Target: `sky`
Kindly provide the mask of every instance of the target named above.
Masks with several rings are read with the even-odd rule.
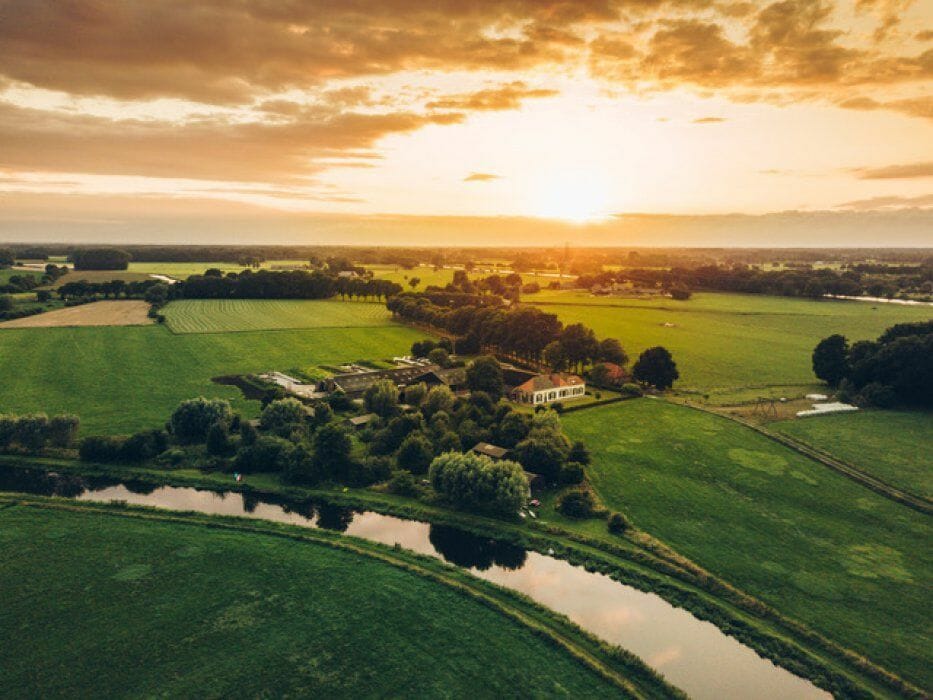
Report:
[[[473,244],[914,246],[933,246],[933,0],[575,0],[160,0],[0,0],[0,241]]]

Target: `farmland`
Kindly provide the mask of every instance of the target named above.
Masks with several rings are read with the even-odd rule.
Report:
[[[589,479],[607,507],[629,513],[636,524],[712,571],[797,619],[928,688],[931,681],[926,589],[933,567],[928,543],[931,535],[928,517],[881,497],[830,470],[728,419],[659,401],[645,399],[568,414],[563,421],[571,436],[591,446],[594,458]]]
[[[128,327],[13,329],[0,331],[0,367],[23,367],[25,371],[5,373],[0,412],[71,412],[81,416],[83,435],[98,433],[121,434],[162,425],[178,401],[200,395],[230,399],[236,409],[251,415],[258,410],[256,402],[246,402],[235,388],[211,383],[212,376],[290,369],[365,359],[385,358],[407,352],[412,342],[425,334],[399,326],[388,325],[364,328],[285,330],[274,333],[255,332],[174,334],[162,326]]]
[[[322,328],[345,328],[387,326],[391,324],[390,315],[382,303],[377,303],[307,300],[234,300],[181,300],[170,303],[163,311],[168,328],[175,333],[212,333],[267,330]]]
[[[126,300],[124,301],[101,301],[63,308],[36,315],[0,323],[0,329],[99,326],[117,326],[148,325],[154,322],[148,317],[149,303],[142,301]]]
[[[810,359],[813,348],[819,340],[833,333],[842,333],[852,340],[873,338],[895,323],[928,319],[932,313],[929,307],[878,306],[860,302],[817,301],[750,295],[699,293],[688,301],[676,301],[665,298],[645,299],[599,298],[580,292],[543,292],[524,298],[529,303],[542,303],[541,310],[557,314],[565,324],[580,322],[592,327],[598,336],[617,337],[633,357],[647,347],[663,345],[671,351],[678,365],[681,377],[675,388],[696,390],[713,394],[724,393],[721,401],[732,400],[728,394],[747,387],[794,386],[798,394],[815,382]]]
[[[771,423],[769,427],[810,445],[826,451],[893,485],[929,499],[933,497],[933,416],[929,412],[915,411],[867,411],[858,413],[824,416],[814,419],[791,420]]]
[[[145,520],[98,511],[40,510],[36,507],[13,506],[0,510],[0,586],[6,598],[0,617],[5,642],[0,648],[0,695],[21,697],[162,695],[179,696],[357,696],[511,695],[517,686],[531,696],[605,696],[614,689],[568,654],[515,621],[448,586],[363,554],[304,541],[150,517]]]

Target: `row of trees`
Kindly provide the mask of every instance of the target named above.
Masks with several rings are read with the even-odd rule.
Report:
[[[933,321],[898,324],[889,328],[875,341],[860,341],[850,344],[844,336],[836,334],[823,339],[815,348],[811,359],[815,375],[837,389],[839,399],[883,407],[904,404],[928,407],[933,406]]]
[[[367,298],[383,300],[401,292],[402,288],[398,283],[387,280],[353,277],[340,277],[330,271],[313,271],[297,270],[277,271],[261,270],[255,272],[251,270],[223,275],[217,270],[209,270],[206,274],[193,276],[172,286],[170,298],[228,298],[273,299],[293,298],[300,299],[324,299],[339,296],[346,298]]]
[[[826,295],[857,296],[868,294],[874,296],[893,296],[900,290],[933,291],[933,265],[927,264],[912,268],[909,273],[894,267],[895,272],[876,268],[860,269],[856,267],[845,270],[799,268],[775,270],[763,270],[745,265],[706,265],[693,268],[674,267],[669,269],[634,268],[583,275],[577,278],[576,286],[587,289],[619,282],[629,282],[639,285],[671,290],[680,288],[800,297],[821,298]]]
[[[56,290],[60,298],[64,300],[73,300],[97,298],[111,298],[116,299],[122,297],[126,298],[145,299],[153,288],[160,290],[154,295],[164,298],[168,293],[168,284],[155,280],[128,281],[116,279],[102,282],[92,282],[85,280],[79,280],[63,284]]]
[[[49,446],[63,448],[68,448],[74,443],[79,427],[79,420],[77,416],[66,414],[56,415],[50,418],[45,413],[38,413],[19,416],[10,414],[0,415],[0,449],[18,448],[30,452],[37,452]]]
[[[126,270],[132,257],[127,251],[114,248],[87,248],[74,251],[70,256],[76,270]]]

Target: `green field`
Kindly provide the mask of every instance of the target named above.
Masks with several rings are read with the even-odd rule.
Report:
[[[79,270],[72,270],[56,280],[51,286],[52,289],[57,289],[62,286],[72,282],[85,281],[95,283],[102,283],[114,280],[122,280],[126,282],[134,282],[145,281],[153,278],[147,273],[132,271]]]
[[[823,416],[771,423],[768,427],[829,453],[893,485],[929,499],[933,499],[933,413],[918,411],[865,411],[856,413]]]
[[[888,327],[899,322],[925,320],[933,317],[933,307],[874,306],[861,302],[818,301],[750,295],[701,293],[686,301],[679,302],[668,299],[641,300],[616,298],[597,298],[582,292],[543,292],[525,297],[528,302],[546,302],[541,309],[558,315],[565,324],[581,322],[593,328],[599,337],[617,337],[633,357],[649,346],[662,345],[671,350],[682,376],[674,388],[706,390],[717,388],[737,389],[773,385],[808,385],[815,381],[811,366],[811,352],[819,340],[833,333],[842,333],[851,340],[875,338]]]
[[[207,269],[218,269],[225,273],[234,272],[239,273],[249,268],[234,262],[131,262],[128,268],[130,272],[149,274],[160,274],[179,279],[185,279],[190,276],[203,274]],[[299,267],[307,264],[307,260],[273,260],[262,263],[260,269],[286,268]]]
[[[182,300],[171,302],[163,310],[168,328],[175,333],[217,333],[241,331],[323,328],[348,328],[386,326],[392,324],[390,315],[383,303],[309,300]]]
[[[40,272],[29,270],[22,270],[10,268],[0,269],[0,285],[7,284],[10,277],[17,276],[21,277],[26,276],[33,276],[37,281],[41,274]]]
[[[70,512],[17,506],[0,510],[0,590],[5,591],[0,621],[4,637],[0,650],[0,695],[7,697],[124,697],[128,696],[215,697],[476,697],[535,696],[603,697],[618,691],[562,650],[506,616],[449,587],[371,557],[310,542],[153,519],[147,521],[98,512]]]
[[[122,434],[163,425],[178,401],[199,395],[228,398],[237,409],[253,416],[259,404],[245,401],[237,389],[212,383],[211,378],[216,376],[310,367],[367,359],[379,359],[407,353],[413,341],[424,337],[424,333],[400,326],[386,325],[377,327],[229,333],[173,334],[164,326],[87,328],[0,329],[0,367],[20,370],[4,372],[0,413],[42,411],[47,413],[70,412],[80,415],[83,435],[99,433]]]
[[[655,400],[644,399],[567,414],[562,421],[570,435],[589,444],[594,458],[589,474],[593,486],[608,507],[629,513],[637,525],[666,542],[701,565],[780,610],[922,686],[933,684],[929,582],[933,573],[930,518],[873,493],[825,467],[726,418]]]

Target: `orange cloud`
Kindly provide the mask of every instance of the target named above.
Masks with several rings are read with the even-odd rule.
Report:
[[[550,97],[558,94],[557,90],[540,88],[529,88],[523,81],[516,81],[502,86],[469,93],[453,95],[427,103],[426,107],[430,109],[462,110],[473,111],[493,111],[518,109],[524,99]]]
[[[855,171],[860,179],[905,179],[933,177],[933,162],[920,162],[922,163],[903,164],[874,168],[860,168]]]
[[[490,173],[474,172],[464,178],[463,182],[486,182],[495,180],[500,178],[500,176]]]

